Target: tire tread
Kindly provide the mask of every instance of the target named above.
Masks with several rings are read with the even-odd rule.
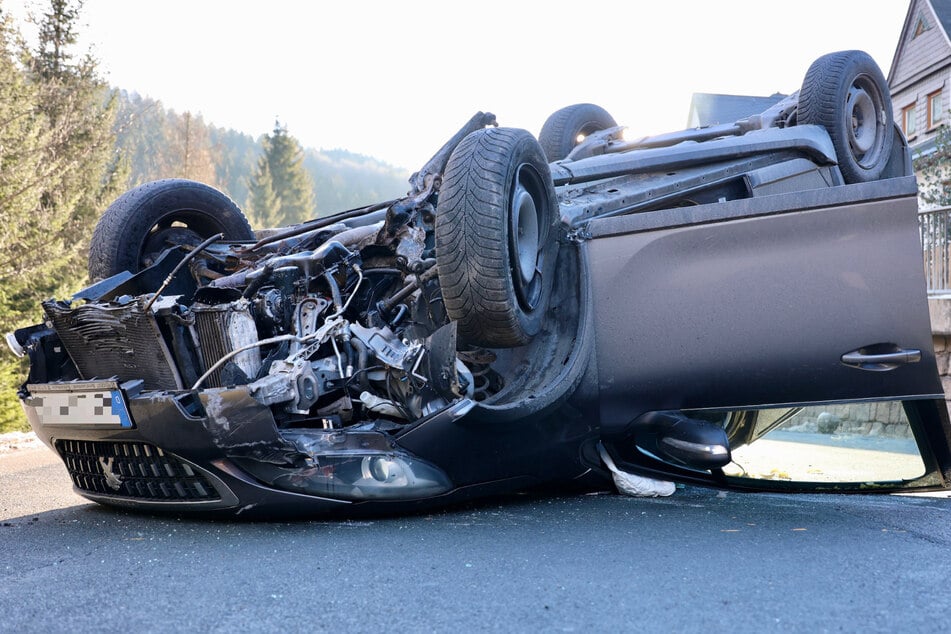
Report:
[[[511,347],[526,344],[534,333],[525,327],[520,307],[513,301],[514,293],[508,259],[507,197],[509,193],[510,157],[527,143],[537,148],[534,138],[527,131],[507,128],[492,128],[471,133],[455,149],[446,167],[438,201],[436,227],[437,262],[440,285],[447,314],[457,323],[461,335],[471,342],[492,347]],[[550,182],[546,161],[540,156],[540,163],[545,169],[544,177]]]
[[[138,245],[154,224],[163,209],[170,209],[177,205],[181,207],[202,206],[204,211],[230,240],[253,240],[254,233],[247,219],[238,206],[222,192],[201,183],[184,179],[165,179],[146,183],[126,192],[113,202],[100,218],[93,232],[88,253],[88,272],[91,281],[104,279],[124,270],[138,271],[137,250],[129,247],[133,244]]]

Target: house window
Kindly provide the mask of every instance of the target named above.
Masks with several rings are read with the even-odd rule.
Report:
[[[916,128],[915,103],[902,109],[902,128],[906,138],[911,138],[915,136],[916,132]]]
[[[942,96],[942,91],[938,91],[928,95],[928,128],[931,129],[941,124],[944,118],[944,112]]]
[[[922,14],[918,14],[918,19],[913,35],[912,39],[916,38],[921,35],[925,32],[930,29],[930,25],[927,22]]]

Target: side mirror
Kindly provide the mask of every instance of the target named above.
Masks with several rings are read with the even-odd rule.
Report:
[[[705,420],[691,418],[679,411],[659,411],[647,413],[638,417],[630,427],[633,442],[638,449],[667,461],[697,470],[720,469],[732,461],[729,442],[725,430],[720,426]]]

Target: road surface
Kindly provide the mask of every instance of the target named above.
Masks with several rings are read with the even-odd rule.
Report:
[[[951,575],[951,499],[930,497],[726,494],[690,487],[664,499],[635,499],[605,494],[568,497],[517,497],[444,512],[369,521],[251,523],[199,521],[131,514],[99,507],[73,495],[65,469],[46,448],[0,452],[0,632],[201,631],[329,632],[562,631],[802,632],[843,631],[944,631],[951,598],[946,586]]]

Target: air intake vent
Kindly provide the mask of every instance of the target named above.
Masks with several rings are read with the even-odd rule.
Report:
[[[179,502],[199,502],[219,500],[220,496],[205,476],[180,459],[166,453],[154,445],[140,442],[124,442],[57,440],[54,446],[65,463],[75,486],[83,491],[96,494],[141,500]]]

